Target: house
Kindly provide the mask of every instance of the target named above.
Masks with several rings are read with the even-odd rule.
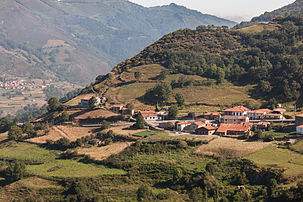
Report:
[[[224,110],[224,115],[227,116],[243,116],[247,115],[248,112],[251,111],[251,110],[243,106],[238,106]]]
[[[219,121],[221,117],[221,113],[217,112],[209,112],[204,114],[204,118],[210,120],[214,120]]]
[[[144,119],[145,120],[153,120],[157,121],[158,120],[162,120],[162,116],[157,114],[155,111],[140,111],[139,113]]]
[[[102,141],[98,139],[91,139],[93,140],[89,140],[88,143],[94,145],[98,145],[102,143]]]
[[[176,127],[177,131],[183,131],[185,127],[190,125],[193,123],[189,122],[180,122],[176,124]]]
[[[81,99],[79,105],[83,107],[89,107],[89,100],[94,96],[87,96],[82,98]],[[99,97],[95,97],[97,101],[95,104],[95,105],[99,105],[101,103],[101,99]]]
[[[274,110],[273,108],[273,113],[278,114],[283,114],[288,110],[281,108],[275,108]]]
[[[296,126],[298,126],[303,125],[303,114],[299,114],[295,116],[295,120]]]
[[[194,122],[189,125],[183,128],[185,129],[182,130],[187,131],[195,131],[195,130],[204,126],[206,126],[206,123],[202,121],[197,121],[195,122]]]
[[[256,128],[260,130],[264,130],[267,129],[270,124],[270,122],[259,122],[256,124]]]
[[[220,121],[221,123],[230,124],[239,124],[243,122],[249,122],[249,118],[246,116],[225,116],[221,117]]]
[[[299,134],[303,135],[303,125],[299,125],[301,126],[297,126],[296,129],[296,133]]]
[[[282,114],[266,114],[265,117],[266,120],[280,120],[284,118]]]
[[[267,109],[257,109],[259,110],[249,111],[247,114],[250,120],[262,120],[264,119],[266,114],[271,112],[273,110]]]
[[[251,127],[251,125],[249,123],[245,122],[246,123],[234,124],[224,124],[226,123],[221,124],[219,128],[217,129],[216,134],[225,136],[228,135],[244,135],[248,133],[250,133]]]
[[[213,135],[215,133],[216,129],[215,127],[211,126],[206,126],[199,128],[195,130],[195,133],[201,135]]]
[[[123,109],[123,105],[113,105],[110,109],[111,111],[117,113],[121,113],[119,112]]]

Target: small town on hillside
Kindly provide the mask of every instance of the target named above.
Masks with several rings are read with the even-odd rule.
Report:
[[[4,81],[0,81],[0,88],[7,89],[5,90],[19,89],[17,90],[26,89],[30,89],[41,88],[46,87],[43,85],[35,84],[35,82],[30,82],[20,79],[22,80],[16,80]]]
[[[248,137],[253,135],[255,131],[259,130],[263,131],[272,129],[272,123],[284,123],[283,129],[292,132],[296,132],[296,134],[303,134],[303,114],[297,114],[294,119],[288,119],[283,115],[288,111],[283,108],[281,104],[277,104],[275,109],[260,109],[252,110],[244,106],[237,106],[225,109],[221,112],[206,112],[201,116],[197,117],[193,117],[190,119],[181,119],[169,120],[168,115],[170,106],[163,106],[159,111],[151,110],[136,111],[133,109],[129,109],[123,105],[113,105],[108,109],[115,113],[126,116],[135,117],[142,116],[149,127],[153,129],[173,131],[177,134],[215,135],[227,137],[236,137],[246,136]],[[88,96],[80,100],[79,106],[88,107],[91,96]],[[105,98],[96,98],[96,106],[103,102]]]

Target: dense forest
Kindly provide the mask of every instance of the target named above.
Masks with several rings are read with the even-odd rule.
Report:
[[[219,83],[225,80],[232,82],[237,85],[256,84],[256,89],[252,96],[265,99],[273,103],[280,102],[297,101],[302,94],[303,74],[302,61],[303,49],[302,41],[303,37],[303,15],[281,17],[274,19],[275,29],[252,33],[239,30],[231,30],[226,27],[202,26],[196,28],[196,30],[184,29],[168,34],[158,41],[145,49],[134,57],[125,61],[114,68],[114,72],[119,73],[136,66],[155,63],[160,64],[167,68],[171,74],[180,73],[191,75],[198,75],[209,78],[216,79]]]

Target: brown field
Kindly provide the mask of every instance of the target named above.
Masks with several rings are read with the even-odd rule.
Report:
[[[241,157],[258,151],[272,144],[271,143],[255,142],[247,142],[240,140],[229,138],[225,138],[219,137],[209,142],[208,144],[200,146],[195,152],[196,154],[213,155],[217,156],[236,157]]]
[[[6,140],[8,137],[8,132],[4,132],[6,133],[1,133],[0,136],[0,141]]]
[[[70,46],[66,43],[64,42],[66,41],[60,40],[51,39],[47,41],[47,43],[42,47],[45,48],[49,48],[61,46]]]
[[[80,95],[72,99],[66,103],[66,105],[73,106],[74,106],[78,105],[82,98],[89,96],[95,96],[95,94],[91,93],[92,94],[88,94]]]
[[[39,143],[41,144],[46,142],[46,140],[51,140],[55,141],[60,139],[61,138],[67,138],[71,141],[74,141],[79,138],[92,134],[92,131],[98,128],[84,127],[64,126],[53,126],[50,130],[49,134],[44,136],[33,138],[32,138],[27,141],[35,143]]]
[[[142,74],[140,79],[138,80],[148,80],[159,75],[161,72],[162,71],[166,69],[162,66],[157,64],[152,64],[154,65],[145,65],[132,68],[127,72],[122,73],[121,78],[126,81],[130,81],[135,80],[134,73],[135,72],[140,71],[141,73]]]
[[[96,160],[103,160],[114,154],[117,154],[121,152],[132,144],[134,143],[132,142],[120,142],[118,143],[114,143],[103,147],[99,147],[95,146],[90,148],[80,148],[76,150],[78,153],[79,154],[83,154],[88,155],[92,158]]]

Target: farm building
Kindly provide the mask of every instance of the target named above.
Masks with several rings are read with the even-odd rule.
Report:
[[[231,135],[243,135],[247,133],[250,133],[251,127],[251,125],[250,124],[246,122],[247,123],[233,124],[224,124],[224,123],[220,125],[220,126],[216,132],[219,135],[224,135],[222,136]]]
[[[177,123],[176,126],[177,131],[183,131],[185,127],[190,125],[193,123],[189,122],[179,122],[181,123]]]
[[[296,126],[298,126],[303,125],[303,114],[298,114],[297,116],[296,114],[295,120]]]
[[[221,113],[217,112],[209,112],[204,114],[204,118],[210,120],[214,120],[219,121],[221,117]]]
[[[299,125],[301,126],[297,126],[296,129],[296,133],[299,134],[303,135],[303,125]]]
[[[247,112],[249,113],[247,114],[250,120],[262,120],[264,119],[266,114],[270,113],[273,110],[267,109],[260,109],[256,110]]]
[[[89,100],[94,96],[87,96],[83,98],[80,100],[80,101],[79,105],[83,107],[89,107]],[[101,103],[101,99],[99,97],[95,97],[97,101],[95,104],[95,105],[99,105]]]
[[[199,128],[195,130],[195,133],[201,135],[213,135],[215,133],[216,129],[215,127],[211,126],[206,126]]]
[[[247,115],[248,112],[251,111],[251,110],[243,106],[238,106],[224,110],[224,115],[227,116],[243,116]]]
[[[249,118],[246,116],[225,116],[221,117],[220,121],[221,123],[230,124],[239,124],[243,122],[249,122]]]

